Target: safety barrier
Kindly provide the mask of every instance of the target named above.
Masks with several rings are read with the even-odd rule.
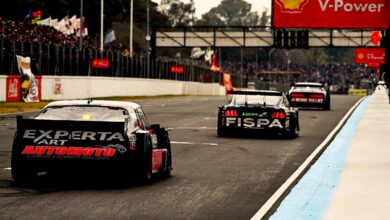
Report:
[[[165,80],[150,79],[134,78],[102,77],[54,76],[42,76],[40,83],[41,88],[39,92],[42,100],[84,99],[94,97],[130,96],[147,96],[170,95],[225,95],[224,87],[217,83],[207,83]],[[10,76],[0,76],[0,101],[19,101],[18,95],[20,90],[20,85]]]

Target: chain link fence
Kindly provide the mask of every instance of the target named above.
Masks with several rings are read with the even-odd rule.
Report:
[[[148,68],[147,55],[138,55],[131,58],[118,51],[113,51],[107,50],[102,52],[98,50],[83,48],[83,49],[53,45],[43,44],[39,42],[23,42],[4,39],[0,39],[0,75],[15,75],[19,74],[17,64],[16,55],[27,56],[31,57],[31,68],[33,73],[37,75],[77,76],[123,77],[161,79],[210,83],[221,83],[221,74],[211,71],[209,66],[203,62],[191,59],[186,59],[162,57],[157,57],[155,60],[151,60]],[[92,68],[91,62],[95,58],[109,60],[109,68],[105,69],[100,69]],[[170,71],[172,66],[181,66],[185,70],[180,74],[175,74]],[[150,69],[149,73],[146,71]]]

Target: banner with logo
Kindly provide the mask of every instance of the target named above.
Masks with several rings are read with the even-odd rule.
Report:
[[[385,48],[356,48],[355,56],[355,60],[357,64],[365,64],[374,63],[381,64],[385,64]]]
[[[273,0],[273,19],[272,23],[274,28],[333,28],[348,29],[352,28],[367,29],[387,29],[390,21],[390,0]]]
[[[16,56],[17,58],[18,68],[21,75],[21,96],[23,101],[28,102],[39,102],[38,86],[34,75],[31,71],[31,61],[30,57],[24,57],[17,55]]]

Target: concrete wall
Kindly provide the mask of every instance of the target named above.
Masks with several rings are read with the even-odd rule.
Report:
[[[186,82],[166,80],[145,79],[131,78],[119,78],[97,77],[86,77],[64,76],[42,76],[42,100],[49,100],[76,99],[83,99],[93,97],[129,96],[145,96],[168,95],[224,95],[224,88],[218,84],[191,82]],[[5,77],[4,79],[4,90],[1,86],[0,97],[0,101],[5,101]],[[0,78],[0,82],[2,83],[3,78]]]
[[[6,99],[6,76],[1,75],[0,78],[0,101],[5,101]]]

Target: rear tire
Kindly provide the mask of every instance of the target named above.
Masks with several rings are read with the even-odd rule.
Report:
[[[290,130],[286,132],[285,137],[289,139],[293,139],[298,137],[299,135],[299,121],[298,116],[297,114],[294,118],[293,116],[292,124],[291,122]]]
[[[167,160],[165,164],[164,170],[161,175],[163,178],[167,178],[171,175],[172,167],[172,162],[171,149],[170,140],[167,136],[166,144],[167,152]]]
[[[142,152],[139,159],[139,170],[137,170],[136,180],[139,185],[146,185],[151,182],[152,178],[152,148],[151,141],[149,136],[145,136],[145,141],[146,145],[145,147],[147,148],[146,152]]]
[[[323,107],[323,110],[328,111],[330,111],[330,96],[328,96],[325,103]]]
[[[222,115],[221,117],[220,113],[218,113],[217,128],[217,133],[218,137],[225,137],[227,136],[227,132],[225,128],[223,128],[222,123]]]
[[[31,165],[20,159],[15,150],[13,150],[11,158],[11,173],[12,177],[16,183],[24,185],[27,184],[32,184],[37,178],[37,176],[38,172]]]

